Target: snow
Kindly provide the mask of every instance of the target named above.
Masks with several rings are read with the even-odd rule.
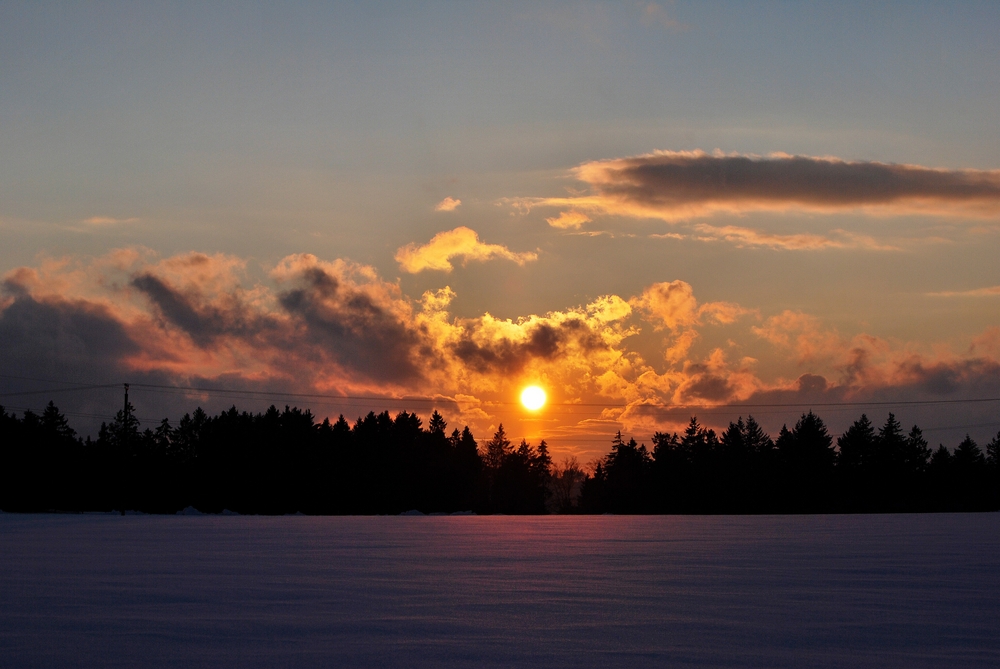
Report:
[[[648,666],[741,667],[1000,667],[1000,577],[1000,514],[707,517],[327,517],[40,515],[2,514],[0,522],[0,663],[4,667],[397,667],[625,667]]]

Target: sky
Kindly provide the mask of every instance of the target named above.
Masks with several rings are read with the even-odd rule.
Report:
[[[654,432],[682,430],[691,416],[716,429],[751,413],[772,433],[813,408],[837,435],[864,411],[878,425],[891,411],[907,425],[920,424],[930,442],[955,446],[966,432],[982,443],[1000,431],[1000,13],[996,3],[240,3],[0,3],[0,404],[20,410],[55,400],[82,433],[92,433],[122,405],[120,383],[129,382],[137,414],[146,425],[193,410],[297,405],[351,420],[371,410],[442,412],[452,428],[468,424],[482,441],[502,423],[514,439],[547,440],[554,455],[588,462],[606,452],[617,430],[647,443]],[[536,413],[519,406],[518,395],[528,383],[543,386],[550,401]]]

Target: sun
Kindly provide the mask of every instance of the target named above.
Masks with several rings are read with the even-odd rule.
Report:
[[[545,391],[540,387],[536,385],[532,385],[525,388],[522,392],[520,398],[522,403],[527,410],[535,411],[539,410],[546,402],[547,397]]]

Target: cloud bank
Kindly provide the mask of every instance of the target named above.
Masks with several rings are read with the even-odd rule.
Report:
[[[820,234],[808,232],[782,234],[733,225],[693,224],[693,220],[722,214],[741,215],[756,212],[802,212],[820,214],[855,212],[878,216],[925,214],[978,218],[1000,216],[1000,170],[938,169],[915,165],[843,160],[838,158],[773,154],[766,156],[680,151],[658,151],[637,156],[586,162],[570,172],[588,187],[586,192],[567,197],[517,198],[508,201],[525,212],[537,207],[562,209],[559,215],[545,219],[552,227],[577,229],[597,216],[612,215],[689,224],[690,232],[684,237],[704,241],[725,241],[739,245],[801,250],[832,248],[890,250],[896,247],[867,236],[840,230]]]
[[[553,431],[678,429],[690,415],[716,407],[756,401],[836,401],[857,398],[1000,396],[1000,329],[987,329],[963,352],[893,341],[866,334],[842,335],[814,315],[792,311],[764,315],[733,302],[699,302],[691,285],[681,280],[653,283],[634,296],[603,295],[576,307],[504,320],[488,313],[461,319],[448,311],[456,294],[447,286],[412,299],[371,267],[340,259],[327,261],[310,254],[292,254],[266,270],[266,277],[251,281],[244,258],[191,253],[161,259],[149,251],[125,249],[94,259],[62,258],[11,271],[4,278],[0,304],[0,366],[6,375],[106,382],[138,379],[182,387],[210,383],[227,387],[274,388],[339,395],[421,396],[440,398],[452,417],[482,432],[511,417],[506,402],[524,382],[539,382],[553,391]],[[755,345],[771,358],[769,363],[744,352]],[[798,371],[791,375],[775,374],[775,360]]]
[[[883,209],[889,212],[909,212],[956,210],[993,214],[1000,212],[1000,170],[949,170],[910,165],[776,154],[765,157],[687,152],[660,151],[635,157],[590,162],[573,169],[576,177],[590,186],[601,208],[673,220],[704,216],[717,212],[780,211],[792,208],[821,212],[860,209]]]
[[[469,261],[485,261],[495,258],[499,258],[512,261],[520,265],[537,259],[537,254],[532,252],[513,252],[503,245],[483,243],[475,231],[467,227],[462,226],[452,230],[438,233],[425,245],[412,243],[399,249],[394,257],[402,270],[409,273],[418,273],[425,270],[435,270],[449,272],[453,269],[452,260],[460,258],[464,264]]]

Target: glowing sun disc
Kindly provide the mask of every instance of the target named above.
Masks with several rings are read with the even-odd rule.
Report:
[[[521,401],[525,408],[532,411],[540,409],[545,403],[547,398],[544,390],[540,386],[533,385],[525,388],[522,392],[520,397]]]

